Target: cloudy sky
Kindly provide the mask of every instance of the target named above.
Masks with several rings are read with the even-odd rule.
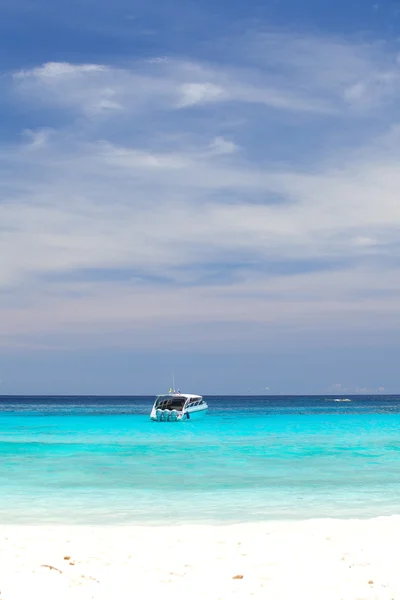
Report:
[[[181,388],[198,393],[304,393],[399,392],[400,379],[397,361],[400,337],[400,1],[254,0],[247,2],[171,0],[95,0],[2,0],[0,16],[0,393],[147,393],[152,394],[169,387],[173,369]]]

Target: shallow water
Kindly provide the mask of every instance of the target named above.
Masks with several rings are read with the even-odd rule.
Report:
[[[330,397],[207,397],[210,408],[205,420],[180,423],[155,423],[148,420],[153,398],[0,398],[0,522],[5,523],[124,523],[229,522],[318,517],[365,517],[400,513],[400,397],[353,397],[351,402],[336,402]]]

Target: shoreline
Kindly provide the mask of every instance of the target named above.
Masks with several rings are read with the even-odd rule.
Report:
[[[225,600],[231,598],[270,598],[274,600],[302,598],[321,600],[353,600],[357,599],[392,600],[400,595],[400,572],[397,559],[397,548],[400,537],[400,515],[362,519],[340,519],[332,518],[211,525],[192,524],[155,526],[139,525],[0,525],[0,600],[19,600],[28,596],[42,599],[123,600],[134,597],[145,600],[156,597],[182,599]]]
[[[169,521],[163,523],[130,521],[107,524],[94,522],[92,523],[56,522],[11,523],[0,520],[0,532],[4,529],[17,529],[21,528],[44,529],[48,528],[73,529],[91,529],[96,530],[105,529],[146,529],[205,528],[239,528],[281,525],[288,525],[296,524],[297,526],[314,523],[326,523],[333,522],[344,523],[355,522],[353,523],[373,522],[379,520],[393,520],[400,519],[400,506],[398,513],[386,514],[371,516],[347,517],[340,516],[314,517],[296,517],[284,519],[265,518],[246,521],[204,521],[186,520],[179,523],[173,523]]]

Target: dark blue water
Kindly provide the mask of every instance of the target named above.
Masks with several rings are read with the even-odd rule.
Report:
[[[226,522],[317,517],[363,517],[400,513],[400,396],[347,397],[351,401],[341,402],[338,397],[206,397],[211,409],[203,421],[178,423],[155,423],[148,420],[153,398],[101,397],[0,397],[0,522],[108,523]]]

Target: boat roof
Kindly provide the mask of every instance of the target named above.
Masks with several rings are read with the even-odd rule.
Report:
[[[194,394],[189,394],[181,392],[179,393],[175,392],[173,393],[169,393],[159,394],[157,397],[163,396],[164,397],[178,398],[183,396],[189,399],[195,398],[198,399],[202,398],[202,396]]]

